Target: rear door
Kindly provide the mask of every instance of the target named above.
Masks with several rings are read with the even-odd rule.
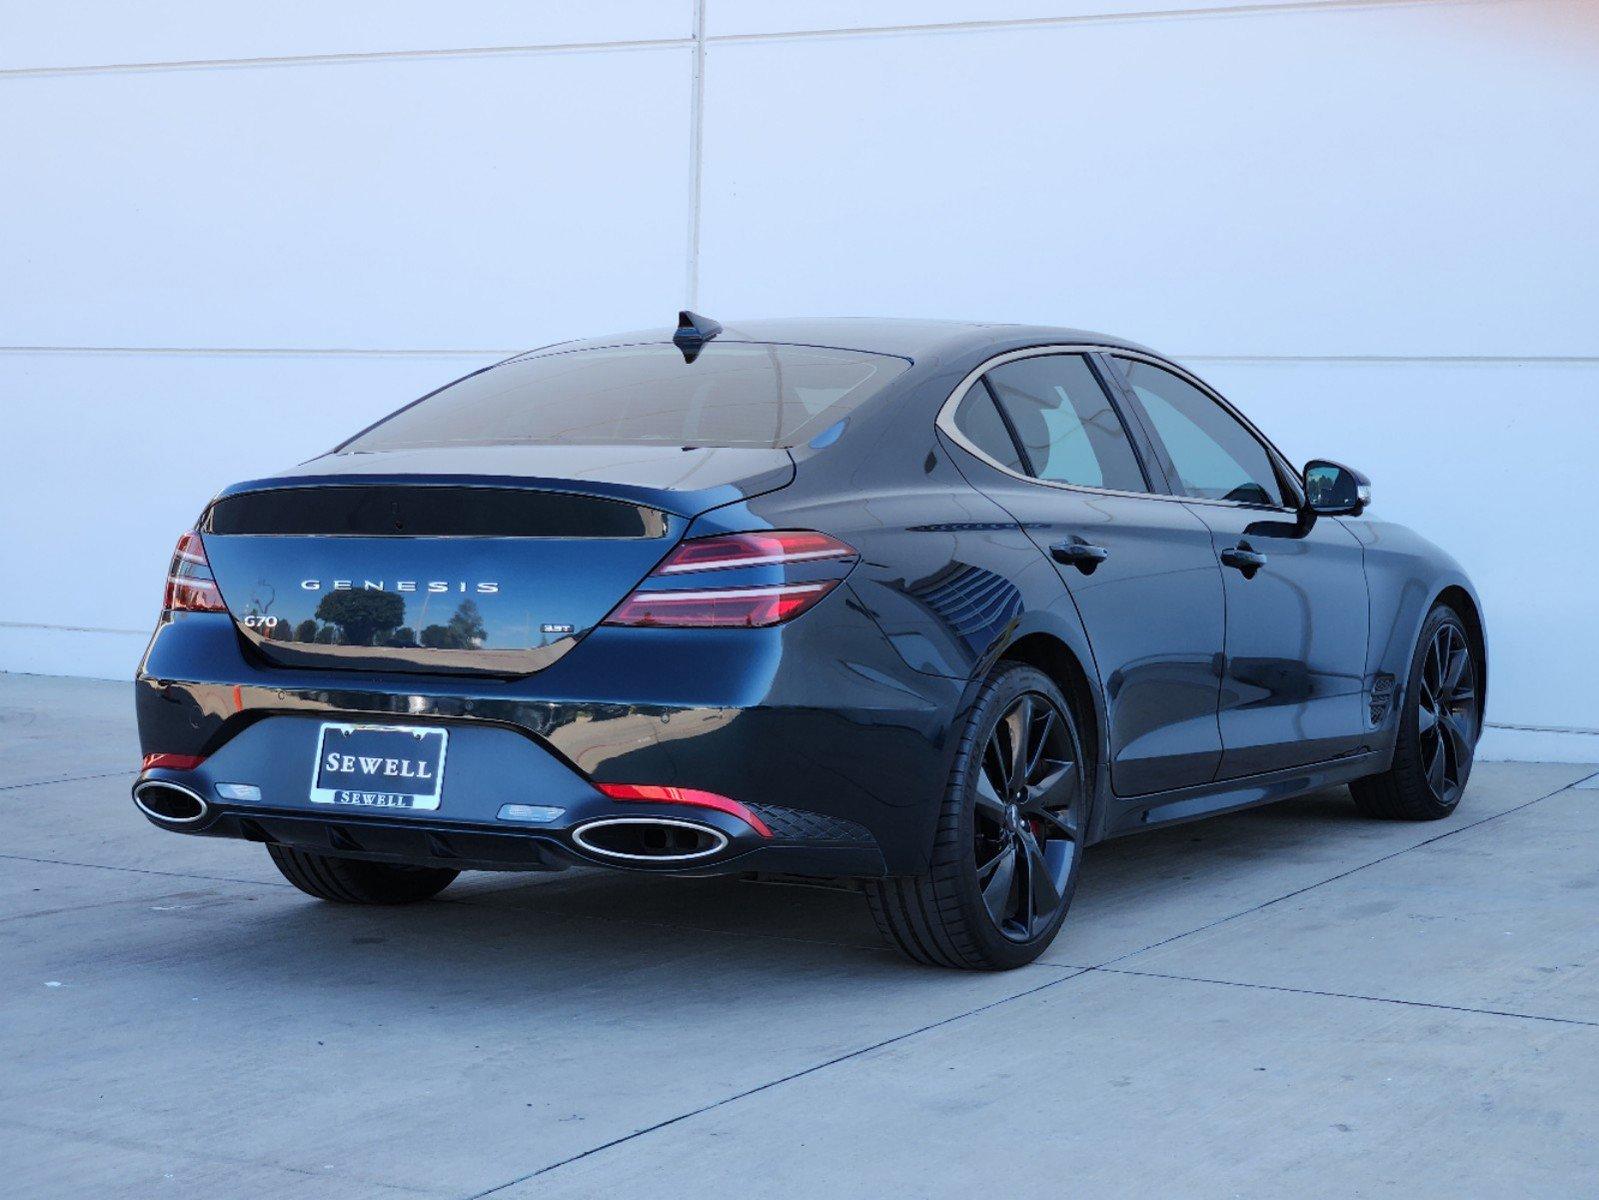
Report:
[[[1337,519],[1301,515],[1296,487],[1279,455],[1217,397],[1175,371],[1139,357],[1116,356],[1113,367],[1125,387],[1131,416],[1144,424],[1164,470],[1193,513],[1209,528],[1226,590],[1226,654],[1221,685],[1219,721],[1224,752],[1218,778],[1230,779],[1328,760],[1363,748],[1369,741],[1368,709],[1363,694],[1370,611],[1360,542]]]
[[[1033,352],[999,361],[971,385],[940,425],[979,461],[965,465],[973,484],[1005,508],[1054,563],[1075,602],[1088,634],[1105,695],[1113,786],[1118,795],[1132,796],[1208,782],[1215,776],[1222,750],[1216,719],[1224,619],[1221,573],[1207,526],[1179,500],[1155,494],[1140,458],[1089,357],[1082,353]]]

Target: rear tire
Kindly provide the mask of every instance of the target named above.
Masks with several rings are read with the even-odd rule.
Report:
[[[1021,663],[1002,662],[983,685],[962,735],[940,811],[930,869],[925,875],[870,882],[865,893],[882,935],[912,960],[927,965],[974,970],[1012,969],[1034,961],[1050,944],[1061,926],[1075,890],[1092,778],[1071,706],[1048,675]]]
[[[306,894],[331,902],[368,905],[387,905],[411,903],[432,898],[455,880],[459,872],[451,869],[398,865],[343,858],[270,845],[266,847],[273,862],[288,881]]]
[[[1449,606],[1441,603],[1428,614],[1414,653],[1404,693],[1393,760],[1389,771],[1352,782],[1349,789],[1361,814],[1378,820],[1437,820],[1448,816],[1457,808],[1470,774],[1481,726],[1481,672],[1476,645],[1460,616]]]

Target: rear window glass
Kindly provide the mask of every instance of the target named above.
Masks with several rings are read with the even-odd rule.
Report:
[[[775,448],[801,444],[832,425],[906,369],[905,359],[850,350],[717,341],[706,346],[691,364],[671,343],[542,354],[502,364],[466,378],[401,411],[340,448],[343,453],[460,444],[633,444]]]

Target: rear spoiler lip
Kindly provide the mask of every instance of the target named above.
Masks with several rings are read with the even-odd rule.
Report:
[[[785,462],[739,480],[698,489],[681,489],[569,478],[494,474],[390,472],[360,472],[285,474],[237,482],[222,489],[206,504],[205,513],[220,499],[245,493],[289,488],[388,485],[475,487],[557,492],[613,500],[647,506],[689,520],[707,511],[787,487],[797,474],[792,453],[782,450]]]

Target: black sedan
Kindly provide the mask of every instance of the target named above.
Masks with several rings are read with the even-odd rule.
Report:
[[[180,540],[136,690],[143,763],[133,799],[160,828],[261,842],[289,881],[323,900],[389,904],[432,897],[464,870],[553,870],[577,864],[656,873],[857,880],[886,936],[918,962],[965,968],[1012,968],[1036,958],[1060,929],[1089,843],[1344,783],[1367,816],[1431,820],[1455,809],[1470,774],[1488,680],[1481,606],[1459,565],[1413,531],[1368,517],[1369,483],[1356,470],[1318,459],[1298,472],[1244,416],[1184,368],[1139,345],[1077,330],[925,321],[754,321],[730,327],[684,312],[677,327],[547,346],[470,375],[409,405],[299,468],[226,488]]]

